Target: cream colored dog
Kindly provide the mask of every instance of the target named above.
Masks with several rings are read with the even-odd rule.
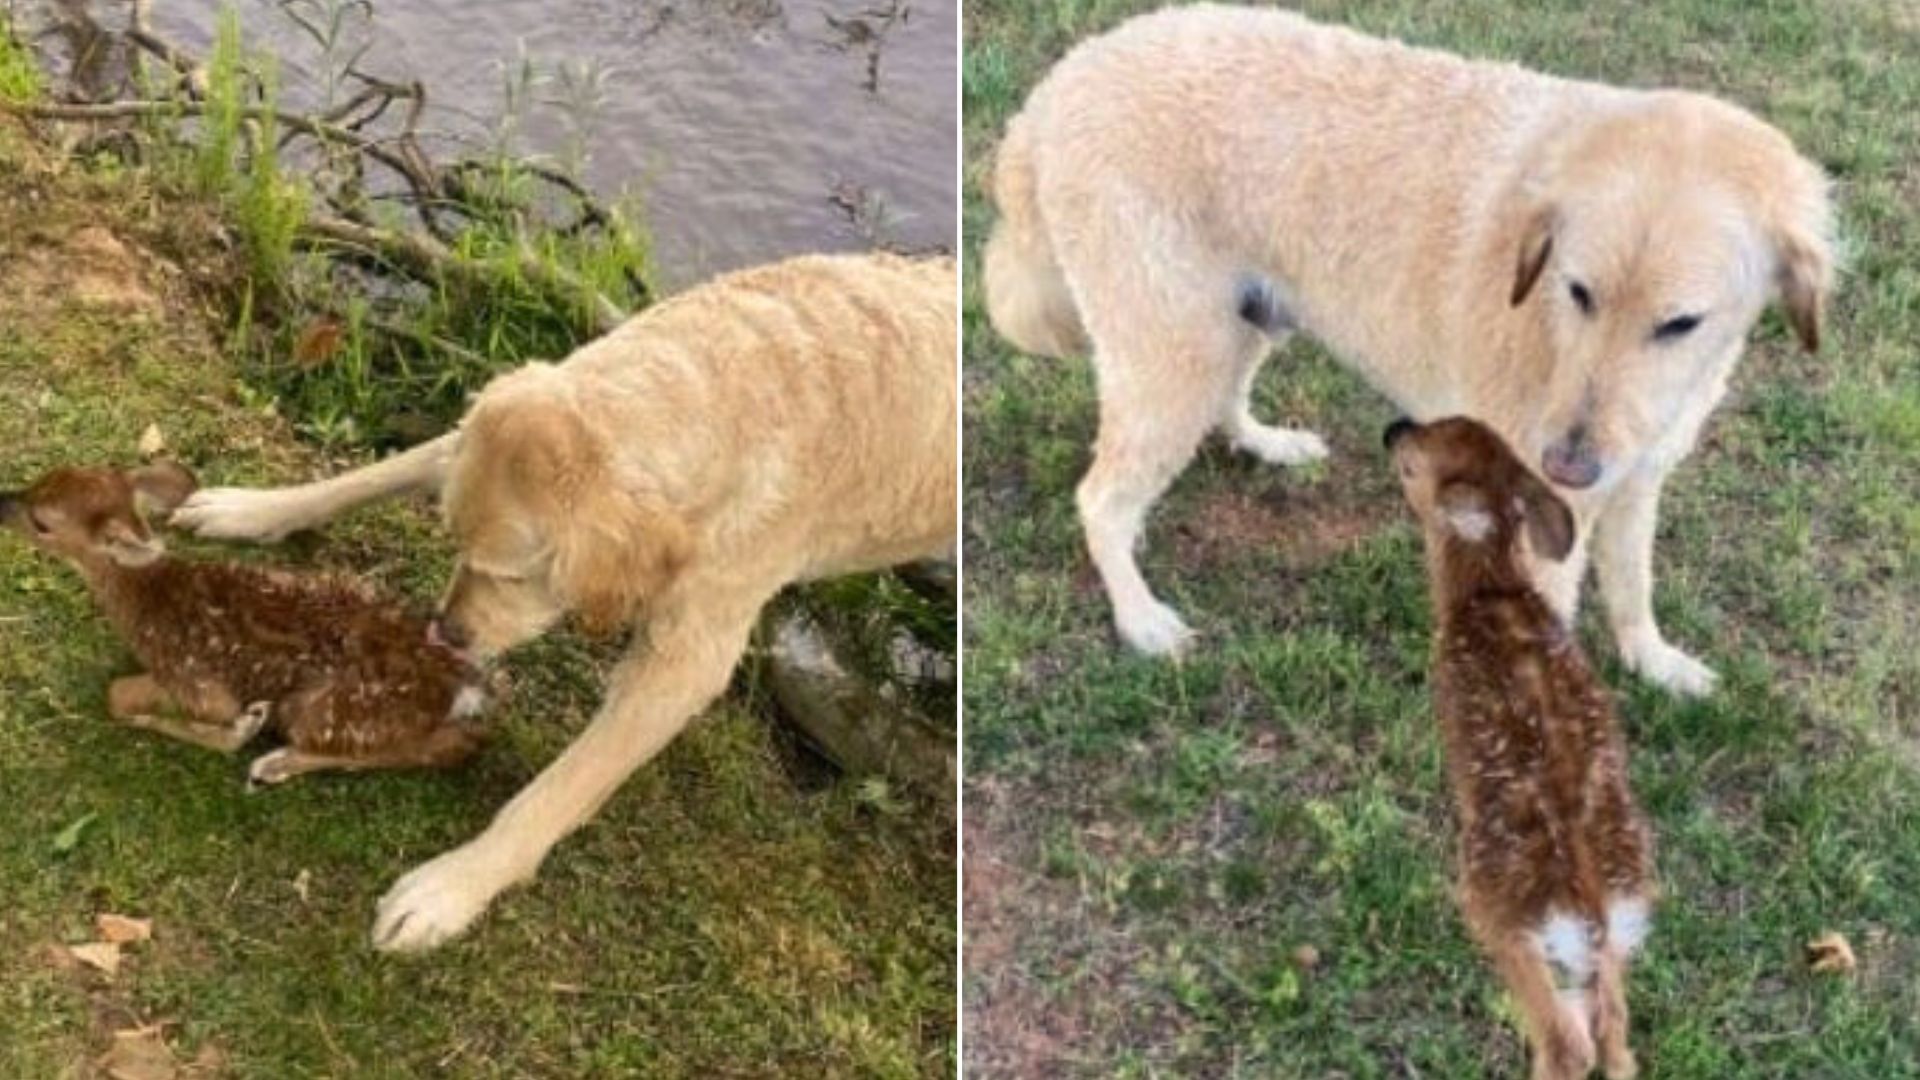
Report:
[[[953,262],[871,257],[808,257],[731,275],[657,305],[558,365],[533,364],[497,379],[484,390],[457,432],[365,469],[307,486],[275,491],[203,490],[173,518],[209,536],[271,540],[322,522],[362,502],[410,490],[440,491],[460,558],[436,625],[445,641],[484,660],[537,635],[572,610],[590,626],[613,628],[638,620],[644,631],[616,670],[600,714],[560,757],[505,806],[480,837],[406,874],[380,902],[373,939],[384,950],[428,949],[464,931],[507,886],[531,877],[551,847],[590,816],[624,781],[724,690],[763,604],[788,583],[952,555],[957,533],[956,278]]]
[[[1001,215],[985,253],[985,282],[993,325],[1021,349],[1056,356],[1092,349],[1102,402],[1095,459],[1077,494],[1088,542],[1125,640],[1147,653],[1176,653],[1191,636],[1178,614],[1152,596],[1133,559],[1145,515],[1212,428],[1267,461],[1295,465],[1327,454],[1317,435],[1258,423],[1248,405],[1256,370],[1277,339],[1296,327],[1320,339],[1416,421],[1464,413],[1486,421],[1559,487],[1578,517],[1578,542],[1569,560],[1535,568],[1544,592],[1565,616],[1575,612],[1590,536],[1607,613],[1626,664],[1677,693],[1708,693],[1714,673],[1664,639],[1653,618],[1651,561],[1658,497],[1667,474],[1693,447],[1765,303],[1777,296],[1804,346],[1815,349],[1832,266],[1825,178],[1780,133],[1742,110],[1695,93],[1620,90],[1404,46],[1278,12],[1204,6],[1151,13],[1074,49],[1034,91],[999,147],[994,191]]]

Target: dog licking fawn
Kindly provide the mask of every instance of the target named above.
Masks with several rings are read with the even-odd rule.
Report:
[[[159,463],[134,469],[66,468],[53,471],[20,493],[0,493],[0,522],[23,532],[32,544],[72,565],[145,670],[110,684],[108,711],[122,723],[234,754],[267,727],[288,744],[253,761],[249,781],[275,784],[310,771],[450,766],[464,760],[479,746],[480,733],[468,723],[486,703],[479,672],[456,653],[429,640],[428,622],[348,581],[225,563],[185,561],[167,556],[135,503],[168,512],[197,487],[192,474],[177,464]]]
[[[1534,1080],[1571,1080],[1587,1076],[1596,1064],[1613,1080],[1634,1076],[1638,1069],[1627,1044],[1626,968],[1647,930],[1652,898],[1650,833],[1629,791],[1624,744],[1606,690],[1592,673],[1569,628],[1530,584],[1525,556],[1562,560],[1574,541],[1571,511],[1489,429],[1474,421],[1455,417],[1423,426],[1400,420],[1385,435],[1407,499],[1423,526],[1435,616],[1433,689],[1458,816],[1461,870],[1460,896],[1467,924],[1514,998],[1532,1046]]]

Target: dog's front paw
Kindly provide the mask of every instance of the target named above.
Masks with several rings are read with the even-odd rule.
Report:
[[[1178,658],[1190,646],[1195,634],[1173,609],[1155,600],[1145,605],[1116,612],[1116,625],[1123,640],[1134,649],[1151,656]]]
[[[437,857],[401,877],[379,902],[372,934],[373,945],[381,951],[403,953],[428,951],[462,934],[480,916],[505,884],[470,844]]]
[[[1280,466],[1297,466],[1326,459],[1330,452],[1323,438],[1312,432],[1256,424],[1241,431],[1232,440],[1236,447],[1260,458],[1267,463]]]
[[[279,492],[229,488],[212,488],[197,491],[173,512],[169,519],[170,526],[189,530],[203,537],[273,543],[306,526],[308,522],[288,516],[286,496]]]
[[[1718,676],[1712,669],[1685,652],[1657,638],[1623,645],[1623,661],[1628,668],[1649,681],[1677,695],[1698,698],[1710,695],[1717,685]]]

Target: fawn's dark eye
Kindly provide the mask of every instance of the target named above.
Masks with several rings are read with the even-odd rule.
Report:
[[[30,525],[34,532],[40,535],[46,535],[52,531],[50,527],[42,521],[37,514],[30,511],[27,516]]]
[[[1656,326],[1653,337],[1658,341],[1670,341],[1686,335],[1696,328],[1702,322],[1702,315],[1683,315],[1664,321]]]
[[[1583,283],[1575,281],[1569,284],[1569,294],[1583,314],[1592,315],[1594,308],[1594,301],[1590,291]]]

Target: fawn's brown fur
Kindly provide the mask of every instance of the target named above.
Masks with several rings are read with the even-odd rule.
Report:
[[[248,775],[255,782],[276,783],[308,771],[443,766],[461,762],[477,748],[480,734],[465,722],[485,703],[477,672],[454,652],[429,642],[428,623],[351,581],[232,564],[184,561],[167,556],[138,511],[136,500],[166,510],[180,503],[196,486],[191,472],[170,462],[129,470],[65,468],[53,471],[22,492],[0,495],[0,522],[14,526],[37,547],[67,561],[82,575],[97,602],[141,662],[143,673],[115,679],[109,690],[109,712],[122,722],[232,754],[269,725],[289,744],[254,761]]]
[[[1397,422],[1386,436],[1407,497],[1424,527],[1435,616],[1433,688],[1459,821],[1462,903],[1467,924],[1512,994],[1532,1045],[1535,1080],[1570,1080],[1587,1076],[1596,1063],[1615,1080],[1638,1072],[1628,1045],[1624,980],[1628,959],[1644,934],[1652,897],[1649,832],[1629,789],[1624,748],[1607,692],[1591,671],[1570,629],[1529,583],[1524,546],[1539,558],[1562,559],[1574,540],[1570,510],[1487,427],[1456,417],[1426,425]]]

